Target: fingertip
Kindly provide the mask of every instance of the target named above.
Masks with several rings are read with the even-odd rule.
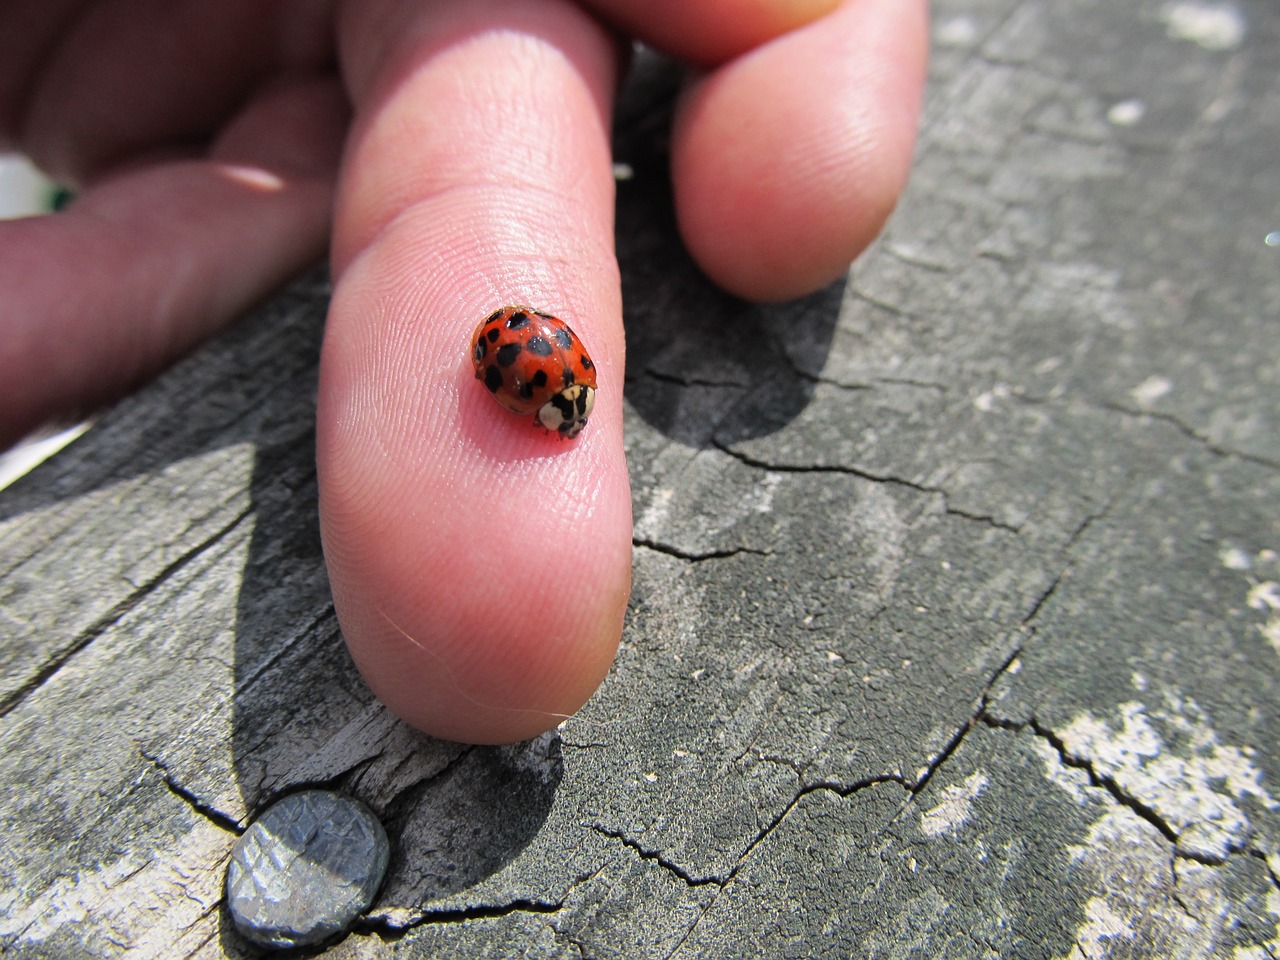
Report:
[[[544,732],[577,711],[604,679],[616,651],[630,587],[630,493],[622,454],[620,368],[607,354],[599,359],[602,397],[584,433],[570,442],[553,437],[497,406],[474,376],[468,356],[472,329],[493,303],[459,308],[449,297],[397,285],[395,263],[374,252],[352,264],[336,294],[323,358],[317,446],[324,542],[339,617],[354,660],[374,693],[408,724],[441,738],[476,743],[514,742]],[[390,234],[385,241],[392,249],[415,241]]]
[[[679,3],[655,4],[648,0],[589,0],[590,5],[630,36],[634,36],[656,49],[687,62],[703,66],[719,64],[813,21],[830,12],[840,0],[683,0]]]
[[[510,563],[473,573],[476,583],[424,583],[402,567],[375,586],[340,579],[334,590],[345,640],[359,671],[377,698],[410,726],[442,739],[479,744],[514,743],[539,735],[573,716],[594,694],[610,670],[617,650],[630,589],[629,566],[621,568],[623,577],[590,578],[589,595],[566,607],[547,580],[560,575],[572,576],[573,557],[562,557],[537,574],[514,579]],[[449,606],[421,600],[438,586],[450,597]],[[368,603],[371,595],[383,598],[387,606]]]
[[[673,179],[680,230],[693,256],[712,279],[735,294],[754,300],[780,300],[812,292],[839,276],[880,231],[896,203],[909,171],[924,76],[926,36],[923,4],[896,0],[850,0],[828,17],[774,41],[696,81],[683,95],[673,134]]]

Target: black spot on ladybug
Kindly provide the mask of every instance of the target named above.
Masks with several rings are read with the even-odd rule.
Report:
[[[496,329],[490,330],[487,334],[487,339],[490,343],[495,342],[500,338],[500,332]]]
[[[567,397],[561,392],[552,397],[549,401],[561,415],[562,419],[567,420],[572,418],[574,411],[574,405],[572,400]]]
[[[531,399],[535,388],[532,382],[526,382],[520,386],[518,393],[521,398],[527,400]]]
[[[548,380],[547,374],[545,370],[539,369],[531,379],[530,383],[536,388],[541,388],[545,386]]]
[[[589,357],[584,354],[580,355],[580,361],[583,368],[588,370],[593,369],[593,363]]]
[[[503,377],[501,372],[495,365],[491,365],[485,369],[484,382],[491,393],[496,393],[501,387],[503,383]]]
[[[501,318],[504,313],[504,309],[498,309],[488,316],[485,322],[486,324],[495,322]]]
[[[529,315],[522,311],[517,311],[507,320],[506,325],[508,329],[516,330],[521,329],[527,325],[530,321]]]
[[[555,336],[556,341],[561,349],[567,351],[572,348],[572,337],[567,329],[561,328],[556,331]]]
[[[528,351],[538,357],[546,357],[551,355],[553,351],[551,344],[544,338],[540,336],[532,336],[526,344]]]
[[[475,344],[474,353],[474,358],[476,362],[482,361],[487,352],[488,344],[484,338],[479,338]]]
[[[572,386],[576,381],[575,375],[572,369],[565,368],[563,376],[563,386],[566,387]]]
[[[499,347],[496,354],[497,363],[504,367],[508,367],[515,362],[522,351],[522,346],[518,343],[507,343]]]

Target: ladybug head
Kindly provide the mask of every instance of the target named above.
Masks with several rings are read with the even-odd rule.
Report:
[[[585,427],[594,404],[595,388],[575,383],[555,394],[538,410],[537,421],[545,428],[565,438],[573,438]]]

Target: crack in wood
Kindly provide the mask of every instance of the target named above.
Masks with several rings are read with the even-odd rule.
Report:
[[[763,556],[772,556],[774,551],[749,547],[739,547],[697,552],[684,550],[676,546],[648,538],[633,537],[633,546],[647,549],[688,562],[699,562],[716,559],[725,559],[744,554]]]
[[[716,886],[714,894],[664,959],[669,960],[678,953],[714,906],[719,896],[735,879],[755,849],[777,829],[805,797],[821,792],[832,792],[844,800],[862,790],[887,783],[896,783],[906,788],[906,782],[899,774],[870,777],[851,783],[832,781],[815,782],[802,786],[778,814],[770,821],[744,849],[733,866],[723,878],[707,878],[695,883],[685,882],[690,886]],[[666,867],[673,862],[659,860],[657,853],[645,858],[639,844],[619,833],[613,834],[596,825],[597,831],[620,840],[641,855],[643,859],[651,859]],[[669,868],[672,872],[684,879],[682,868],[674,869]]]
[[[1031,626],[1032,622],[1056,592],[1073,568],[1073,564],[1069,558],[1071,553],[1087,531],[1094,523],[1107,515],[1118,497],[1111,499],[1098,511],[1085,517],[1068,538],[1061,551],[1068,559],[1062,568],[1052,579],[1048,586],[1033,602],[1031,608],[1022,621],[1023,627],[1029,627],[1034,632],[1035,628]]]
[[[429,925],[463,923],[471,921],[499,919],[516,914],[553,914],[563,909],[564,901],[521,898],[493,905],[480,904],[456,908],[445,908],[429,910],[401,924],[382,917],[363,917],[356,921],[351,933],[377,937],[384,942],[394,942],[402,939],[415,929]]]
[[[1065,766],[1080,770],[1085,774],[1092,786],[1105,790],[1117,803],[1133,812],[1157,830],[1167,841],[1176,846],[1178,839],[1178,832],[1152,807],[1126,791],[1113,776],[1100,773],[1089,758],[1072,754],[1061,737],[1033,717],[1025,721],[1017,721],[992,717],[984,714],[981,719],[989,728],[1017,732],[1029,730],[1051,746]],[[1178,856],[1215,866],[1214,861],[1188,852],[1179,852]]]
[[[1198,925],[1204,923],[1204,918],[1194,912],[1184,898],[1179,888],[1179,882],[1178,863],[1179,857],[1176,845],[1170,848],[1169,859],[1169,867],[1172,879],[1170,895],[1174,903],[1189,920]]]
[[[932,758],[916,781],[910,784],[904,777],[903,782],[910,794],[892,819],[896,820],[914,801],[941,767],[956,753],[973,728],[987,719],[990,693],[1000,678],[1006,675],[1024,650],[1024,640],[1020,638],[1013,645],[1012,649],[985,682],[978,695],[976,708],[961,726],[957,728],[939,752]]]
[[[1169,424],[1189,439],[1196,443],[1215,456],[1230,459],[1237,459],[1275,470],[1280,470],[1280,461],[1222,446],[1201,433],[1174,414],[1168,412],[1134,409],[1121,404],[1105,400],[1098,406],[1102,409],[1140,420],[1151,420]]]
[[[757,847],[775,831],[805,797],[821,792],[829,792],[845,799],[864,789],[889,783],[907,786],[900,774],[884,774],[865,778],[849,783],[831,780],[816,781],[801,785],[782,808],[745,846],[730,869],[722,875],[713,873],[703,876],[695,875],[670,858],[664,856],[660,850],[651,849],[621,831],[614,830],[594,823],[591,828],[603,836],[617,840],[636,853],[643,860],[656,863],[692,888],[708,886],[725,887],[733,881]]]
[[[1081,400],[1076,402],[1080,409],[1116,414],[1130,419],[1167,424],[1192,442],[1212,455],[1223,459],[1244,461],[1272,470],[1280,470],[1280,460],[1230,448],[1217,443],[1171,412],[1137,409],[1115,401],[1103,400],[1096,402]],[[1055,407],[1066,410],[1066,405],[1057,404],[1052,397],[1013,390],[1009,395],[1012,400],[1032,406]]]
[[[824,374],[814,374],[798,366],[793,359],[787,356],[789,363],[798,378],[817,385],[823,385],[847,392],[873,392],[882,387],[901,386],[941,393],[945,393],[947,388],[944,384],[907,377],[875,376],[866,381],[843,381]]]
[[[684,882],[688,887],[699,887],[711,885],[723,887],[732,876],[732,872],[724,878],[713,874],[703,877],[694,875],[674,861],[662,855],[661,851],[647,848],[638,841],[628,836],[623,832],[613,830],[598,824],[593,824],[592,829],[603,836],[616,840],[636,853],[641,860],[655,863]]]
[[[1254,848],[1248,851],[1249,855],[1261,860],[1273,885],[1280,891],[1280,876],[1273,867],[1272,862],[1265,851]]]
[[[564,909],[576,889],[598,877],[605,870],[607,863],[589,872],[580,874],[569,884],[562,897],[550,899],[532,897],[518,898],[495,904],[474,904],[461,907],[447,907],[422,910],[407,920],[396,921],[384,916],[365,916],[358,919],[351,930],[353,935],[377,936],[382,942],[394,942],[402,939],[414,930],[425,926],[453,924],[481,920],[499,919],[518,914],[553,915]],[[552,929],[558,939],[569,936],[552,925]]]
[[[713,907],[723,889],[717,891],[709,902],[700,912],[671,950],[663,960],[672,960],[696,930]]]
[[[236,697],[240,698],[264,676],[268,674],[275,665],[292,651],[294,647],[327,621],[336,621],[336,611],[334,605],[330,600],[315,617],[293,636],[275,648],[271,656],[264,661],[252,672],[248,674],[237,683]]]
[[[997,718],[985,713],[980,719],[988,728],[1013,732],[1030,731],[1051,746],[1064,766],[1080,770],[1085,774],[1091,786],[1104,790],[1117,804],[1127,809],[1152,826],[1171,846],[1172,875],[1177,878],[1177,860],[1185,860],[1211,867],[1219,867],[1231,856],[1250,856],[1262,861],[1272,884],[1280,891],[1280,877],[1272,868],[1266,852],[1257,848],[1239,846],[1227,849],[1226,858],[1219,858],[1183,848],[1179,843],[1179,833],[1156,809],[1125,790],[1113,776],[1099,773],[1090,759],[1072,754],[1059,736],[1035,718],[1025,721]],[[1171,895],[1187,915],[1198,922],[1203,922],[1203,918],[1197,916],[1184,904],[1175,888]]]
[[[358,759],[342,769],[331,774],[310,779],[286,780],[282,786],[273,786],[265,790],[259,787],[257,801],[254,806],[260,810],[265,810],[288,795],[308,790],[334,790],[345,784],[349,785],[355,780],[370,766],[384,755],[384,751],[379,750],[371,754]],[[347,790],[355,795],[359,791]]]
[[[651,367],[647,367],[638,372],[637,376],[651,379],[663,383],[684,387],[697,387],[744,390],[750,386],[749,381],[707,379],[694,376],[687,376],[659,371]]]
[[[980,722],[992,723],[987,716],[990,692],[1002,676],[1006,675],[1023,650],[1023,641],[1018,641],[985,683],[979,695],[977,708],[964,724],[957,729],[942,748],[931,760],[915,784],[900,774],[887,774],[869,777],[850,783],[825,780],[803,784],[784,807],[757,834],[745,847],[732,868],[723,876],[712,874],[702,877],[695,876],[659,851],[646,848],[637,840],[599,825],[593,825],[593,829],[605,836],[618,840],[645,860],[653,861],[679,878],[690,887],[713,885],[722,890],[733,882],[756,848],[776,830],[805,797],[818,792],[830,792],[846,799],[861,790],[888,783],[895,783],[908,790],[908,795],[890,822],[897,820],[943,765],[956,753],[971,730]],[[668,956],[675,956],[714,902],[714,897]]]
[[[888,301],[879,299],[856,286],[850,285],[849,290],[852,296],[874,308],[881,310],[896,318],[915,318],[906,309]]]
[[[0,701],[0,717],[7,716],[56,675],[69,661],[117,624],[156,590],[190,563],[211,549],[228,536],[255,511],[251,506],[244,509],[215,532],[169,563],[154,576],[145,582],[116,604],[104,615],[84,630],[68,645],[54,655],[25,683]]]
[[[145,749],[139,747],[139,755],[150,764],[160,775],[162,780],[171,794],[185,802],[188,806],[218,828],[238,836],[244,832],[239,820],[204,801],[193,791],[179,784],[173,776],[167,765],[159,756],[148,753]]]
[[[780,464],[755,457],[714,438],[712,442],[715,448],[747,466],[776,473],[811,474],[835,474],[851,476],[871,482],[903,487],[916,492],[940,497],[946,514],[982,524],[999,530],[1017,535],[1021,534],[1021,527],[1005,523],[990,515],[973,513],[950,505],[948,492],[941,488],[887,474],[877,474],[865,469],[844,464]]]
[[[437,770],[431,771],[420,778],[407,784],[383,804],[382,817],[387,824],[398,824],[411,813],[414,807],[425,792],[433,785],[442,783],[454,775],[460,766],[474,755],[478,747],[468,744]]]

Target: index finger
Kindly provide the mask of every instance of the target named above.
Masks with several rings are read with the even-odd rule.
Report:
[[[630,587],[630,493],[622,446],[623,342],[619,285],[612,238],[613,202],[608,109],[617,73],[617,49],[607,32],[575,6],[560,0],[349,3],[339,16],[343,66],[357,110],[339,193],[333,255],[335,286],[321,368],[318,435],[322,530],[337,609],[353,657],[375,693],[407,722],[437,736],[473,742],[501,742],[531,737],[576,710],[594,690],[612,662]],[[482,317],[511,302],[548,310],[566,319],[585,342],[598,370],[598,394],[590,424],[579,438],[565,442],[500,409],[472,377],[470,334]]]

